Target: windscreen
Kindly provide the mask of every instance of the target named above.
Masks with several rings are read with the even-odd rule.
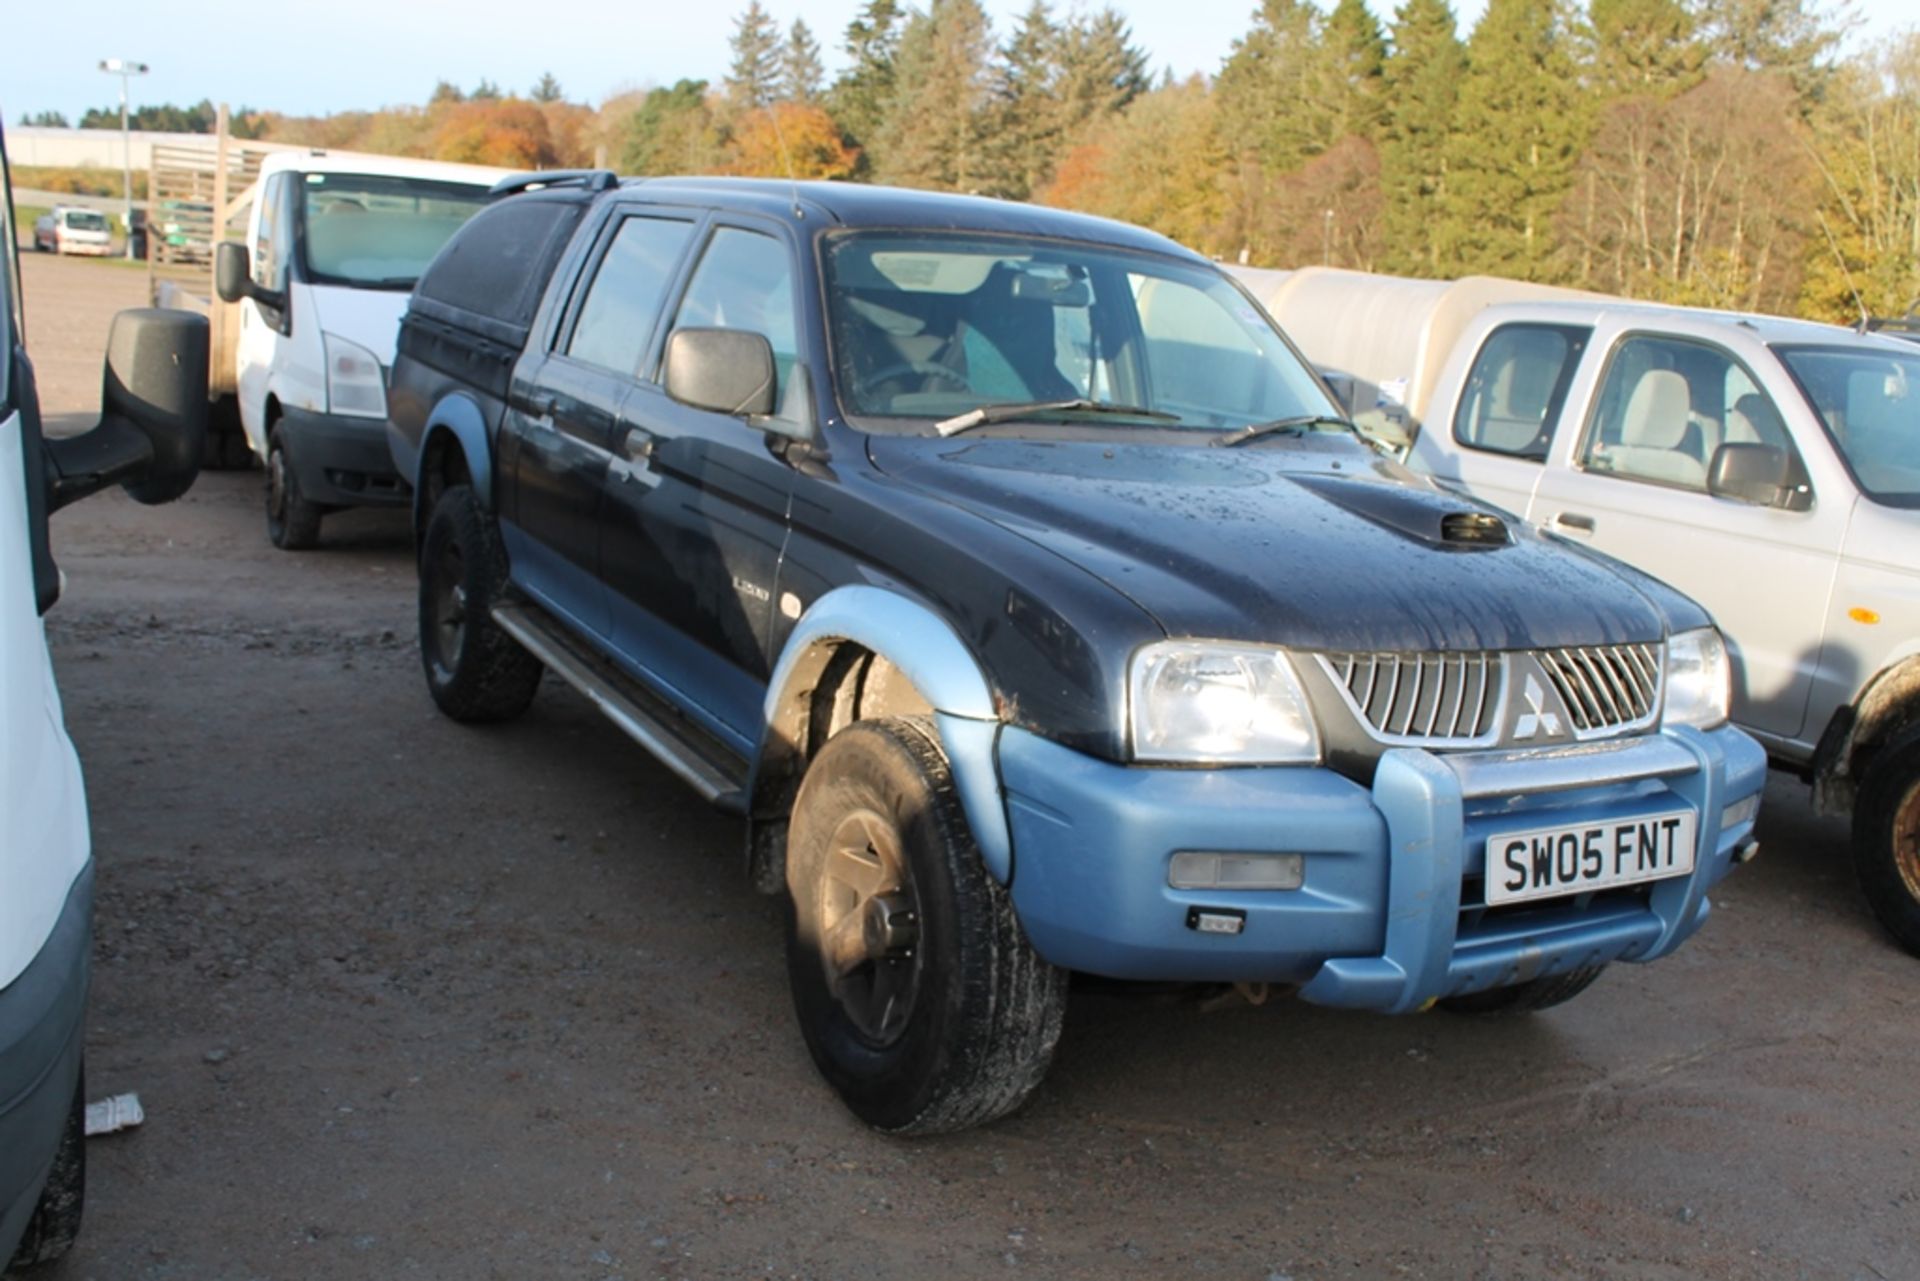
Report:
[[[1072,400],[1139,409],[1138,423],[1174,428],[1221,429],[1302,416],[1337,417],[1339,411],[1295,352],[1235,285],[1209,266],[1082,243],[969,234],[862,232],[833,237],[825,253],[828,306],[838,396],[846,413],[870,430],[924,430],[918,419],[937,422],[993,406]],[[1104,425],[1125,426],[1125,413],[1101,415]]]
[[[96,211],[88,210],[69,210],[64,213],[65,226],[74,230],[94,232],[107,232],[108,226],[105,217]]]
[[[305,277],[314,283],[408,290],[454,232],[487,202],[487,188],[474,185],[399,177],[333,173],[304,174],[304,196],[300,203],[303,233],[301,239]]]
[[[1857,347],[1801,347],[1780,349],[1779,353],[1824,424],[1865,494],[1889,506],[1920,508],[1920,349],[1912,355],[1862,345]]]

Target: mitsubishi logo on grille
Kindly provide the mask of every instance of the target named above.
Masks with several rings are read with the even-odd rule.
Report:
[[[1551,693],[1541,680],[1535,663],[1530,659],[1524,663],[1527,668],[1521,692],[1521,704],[1512,726],[1510,739],[1517,742],[1539,739],[1557,739],[1565,736],[1563,709],[1557,693]]]

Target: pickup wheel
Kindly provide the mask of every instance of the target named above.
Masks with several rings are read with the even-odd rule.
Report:
[[[54,1261],[67,1253],[77,1239],[83,1215],[85,1183],[85,1098],[83,1076],[74,1082],[74,1096],[63,1135],[45,1184],[13,1256],[4,1270],[11,1276],[12,1271]]]
[[[515,718],[531,703],[543,670],[541,663],[495,623],[490,612],[506,587],[507,563],[496,528],[469,485],[461,484],[446,488],[435,503],[422,541],[419,578],[420,646],[429,689],[438,707],[451,718],[464,722],[492,722]]]
[[[833,737],[807,769],[793,810],[787,856],[789,977],[798,1020],[816,1065],[853,1113],[877,1129],[902,1135],[948,1132],[994,1120],[1020,1107],[1044,1077],[1061,1029],[1068,975],[1039,958],[1020,928],[1007,891],[985,871],[957,798],[948,763],[930,722],[915,717],[859,722]]]
[[[1856,873],[1873,911],[1887,931],[1906,950],[1920,956],[1920,724],[1907,729],[1876,754],[1865,775],[1854,811],[1852,842]]]
[[[1441,999],[1439,1007],[1451,1013],[1471,1015],[1517,1014],[1543,1010],[1570,1000],[1588,988],[1604,970],[1605,966],[1596,966],[1475,993]]]
[[[304,498],[300,489],[296,472],[287,457],[282,433],[276,425],[270,431],[266,471],[265,502],[267,530],[271,543],[284,550],[309,550],[318,546],[321,521],[326,509]]]

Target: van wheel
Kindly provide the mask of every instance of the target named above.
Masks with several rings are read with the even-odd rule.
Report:
[[[51,1262],[67,1254],[77,1239],[83,1214],[85,1183],[85,1104],[84,1071],[74,1081],[74,1095],[64,1131],[46,1182],[6,1272]]]
[[[808,768],[793,809],[787,855],[789,980],[801,1030],[818,1068],[853,1113],[877,1129],[898,1134],[944,1133],[991,1121],[1018,1109],[1043,1079],[1061,1031],[1068,975],[1038,957],[1019,926],[1008,892],[985,871],[959,804],[947,760],[930,723],[917,717],[859,722],[832,738]]]
[[[233,396],[224,396],[211,402],[202,456],[202,468],[209,471],[249,469],[253,464],[253,455],[240,420],[237,403]]]
[[[1567,1002],[1587,989],[1605,969],[1604,965],[1572,970],[1564,974],[1537,978],[1526,982],[1443,999],[1438,1003],[1440,1008],[1451,1013],[1470,1015],[1493,1015],[1526,1013],[1545,1009]]]
[[[282,433],[277,426],[270,430],[265,483],[267,532],[274,545],[284,550],[307,550],[318,546],[321,521],[326,510],[302,496],[295,470],[288,459]]]
[[[461,484],[446,488],[435,503],[421,544],[419,582],[419,634],[424,667],[431,695],[444,714],[464,723],[508,720],[522,713],[532,701],[543,670],[541,663],[495,623],[490,612],[507,585],[507,561],[495,527],[469,485]]]
[[[1881,924],[1903,948],[1920,956],[1920,724],[1907,729],[1876,754],[1865,775],[1854,810],[1852,843],[1855,866],[1862,889]]]

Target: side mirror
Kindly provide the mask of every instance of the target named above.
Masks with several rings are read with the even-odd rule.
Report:
[[[776,371],[771,347],[764,335],[740,330],[705,328],[677,329],[666,343],[664,389],[671,398],[692,406],[738,417],[753,417],[773,414],[775,407]]]
[[[1354,375],[1335,368],[1322,366],[1316,367],[1316,371],[1336,399],[1343,413],[1350,417],[1354,415],[1357,386],[1357,380]]]
[[[214,271],[215,292],[220,300],[227,303],[236,303],[253,294],[249,251],[244,243],[224,241],[215,246]]]
[[[1788,450],[1760,443],[1736,442],[1720,445],[1714,452],[1708,471],[1707,488],[1712,496],[1756,505],[1796,510],[1805,509],[1805,490]]]
[[[103,409],[100,423],[80,436],[46,440],[49,509],[53,511],[119,482],[141,503],[156,504],[173,500],[188,491],[198,473],[208,418],[209,325],[205,317],[175,309],[135,309],[117,313],[110,331],[103,378]]]

